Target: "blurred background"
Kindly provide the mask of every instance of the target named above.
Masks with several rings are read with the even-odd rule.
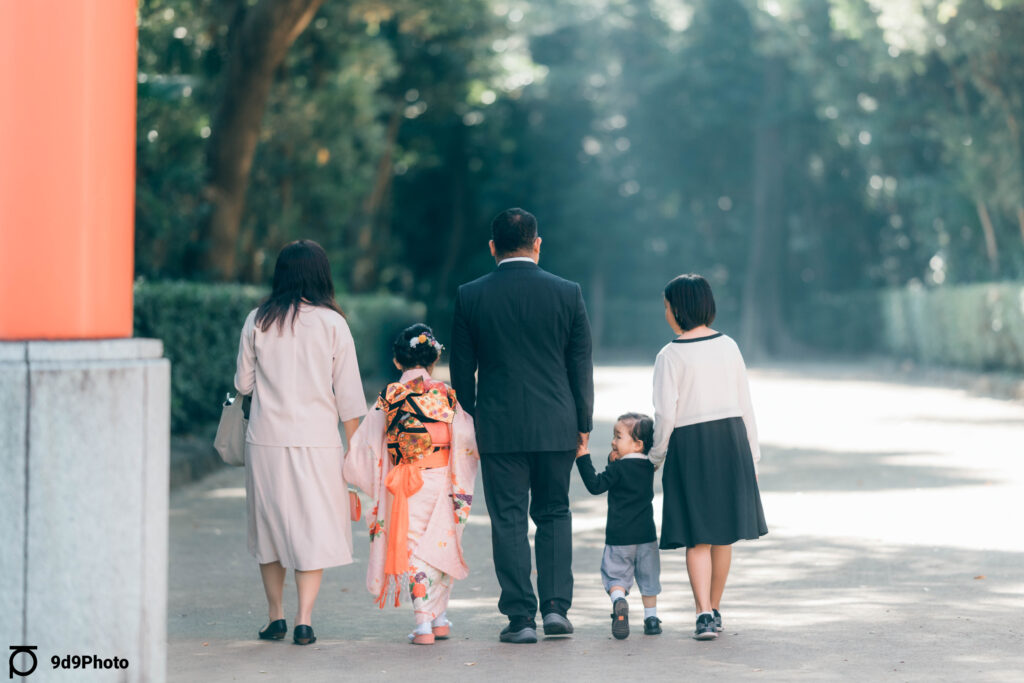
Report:
[[[718,328],[737,338],[749,361],[872,354],[979,370],[1024,371],[1024,0],[139,0],[139,28],[135,325],[137,335],[162,338],[174,365],[173,428],[179,434],[218,417],[215,386],[230,390],[239,328],[247,311],[264,296],[278,249],[291,239],[312,238],[326,247],[368,378],[385,374],[388,343],[397,329],[424,318],[448,338],[454,288],[494,268],[486,244],[493,214],[521,205],[539,217],[543,267],[582,284],[600,359],[648,362],[671,334],[662,317],[662,287],[679,272],[700,272],[710,279],[719,304]]]

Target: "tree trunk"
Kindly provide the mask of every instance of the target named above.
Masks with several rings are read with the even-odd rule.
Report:
[[[206,199],[211,205],[210,215],[201,224],[196,247],[199,252],[195,269],[208,276],[224,281],[235,279],[238,271],[237,258],[239,237],[251,167],[260,134],[263,115],[276,69],[284,59],[288,49],[309,23],[324,0],[260,0],[255,6],[247,8],[240,4],[228,38],[229,52],[206,151],[207,171]]]
[[[377,286],[376,273],[378,272],[379,246],[387,242],[375,233],[380,224],[378,219],[380,210],[389,192],[393,179],[393,154],[403,117],[404,107],[400,102],[392,112],[387,131],[384,150],[377,166],[374,184],[362,207],[363,221],[357,237],[357,244],[360,252],[352,268],[352,287],[355,292],[369,291]]]
[[[994,275],[998,275],[999,267],[999,256],[994,227],[992,222],[985,202],[980,198],[976,198],[976,207],[978,215],[983,231],[986,247],[986,251],[990,266]]]
[[[606,308],[606,286],[605,267],[601,266],[600,259],[594,259],[590,282],[590,290],[587,297],[589,303],[588,310],[588,315],[591,325],[592,346],[595,353],[603,350],[605,338],[604,334],[607,317]]]
[[[452,183],[451,189],[452,193],[452,223],[448,241],[446,245],[436,283],[435,300],[435,311],[442,311],[446,314],[453,312],[454,298],[449,291],[452,276],[460,262],[467,225],[466,217],[469,212],[469,203],[467,189],[467,170],[465,128],[459,120],[452,133],[451,155]]]
[[[773,351],[788,344],[788,339],[781,321],[781,262],[784,255],[783,174],[780,169],[784,155],[780,117],[782,103],[783,65],[778,58],[768,58],[765,65],[762,101],[755,131],[753,182],[753,219],[741,308],[741,332],[746,355],[751,361],[762,359]]]
[[[1022,243],[1024,243],[1024,206],[1017,206],[1017,216],[1019,227],[1021,234]]]

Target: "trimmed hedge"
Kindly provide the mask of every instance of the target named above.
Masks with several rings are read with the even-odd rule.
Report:
[[[922,287],[883,291],[879,296],[883,330],[882,347],[891,353],[933,364],[958,366],[981,370],[1024,371],[1024,283],[1007,282],[965,285],[928,289]]]
[[[189,282],[138,282],[134,289],[134,334],[138,337],[158,338],[164,341],[165,354],[172,362],[171,415],[172,433],[183,433],[205,428],[219,419],[221,401],[226,393],[234,392],[233,379],[241,327],[247,314],[269,293],[266,288],[229,284],[208,284]],[[398,332],[414,322],[422,322],[426,315],[426,305],[387,295],[344,296],[339,302],[347,316],[357,349],[363,379],[390,375],[391,343]]]
[[[978,370],[1024,372],[1024,282],[1003,282],[945,286],[929,289],[922,286],[851,293],[818,298],[808,306],[797,326],[801,339],[817,348],[848,352],[882,352],[928,364],[954,366]]]
[[[651,295],[638,300],[610,296],[603,304],[603,328],[601,338],[601,349],[610,352],[625,352],[639,361],[653,363],[656,354],[675,336],[665,319],[664,302],[659,290]],[[739,311],[735,301],[725,296],[716,300],[717,310],[714,327],[734,337],[738,336]],[[587,300],[588,313],[596,337],[600,304]]]
[[[880,290],[867,291],[855,291],[838,294],[826,293],[818,295],[805,306],[800,306],[792,321],[793,330],[796,337],[811,348],[851,354],[860,354],[882,351],[882,315],[880,309]]]

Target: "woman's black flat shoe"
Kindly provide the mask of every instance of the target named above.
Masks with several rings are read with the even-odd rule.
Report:
[[[312,627],[307,625],[299,625],[294,628],[293,640],[295,644],[302,645],[307,645],[317,642]]]
[[[259,638],[265,640],[282,640],[285,636],[287,632],[286,619],[279,619],[269,623],[266,628],[258,632]]]

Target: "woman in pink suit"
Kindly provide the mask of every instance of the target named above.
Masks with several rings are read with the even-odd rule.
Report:
[[[286,571],[293,568],[299,597],[293,641],[302,646],[316,641],[310,618],[325,568],[353,562],[348,491],[342,473],[344,452],[338,426],[340,420],[350,440],[366,410],[353,339],[342,311],[335,302],[330,268],[324,250],[314,241],[302,240],[284,246],[275,265],[272,293],[264,303],[248,315],[242,329],[234,383],[239,393],[253,395],[246,441],[246,478],[249,550],[258,560],[268,603],[269,624],[258,633],[261,639],[280,640],[287,634],[282,601]]]

